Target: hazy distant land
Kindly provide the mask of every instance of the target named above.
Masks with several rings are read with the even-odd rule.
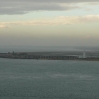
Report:
[[[4,58],[15,59],[36,59],[43,60],[41,59],[46,60],[77,60],[92,61],[99,61],[99,52],[97,51],[98,52],[94,51],[85,51],[87,52],[79,51],[63,51],[65,52],[61,51],[63,52],[59,51],[61,52],[58,51],[54,52],[56,51],[52,52],[16,52],[12,51],[14,52],[2,53],[0,53],[0,58]]]

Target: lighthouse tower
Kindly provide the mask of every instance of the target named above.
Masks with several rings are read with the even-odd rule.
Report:
[[[86,53],[87,52],[83,51],[83,58],[86,58]]]

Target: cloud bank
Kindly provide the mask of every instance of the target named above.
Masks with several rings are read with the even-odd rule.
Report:
[[[5,24],[4,26],[1,22],[0,27],[1,28],[8,28],[10,27]]]
[[[37,11],[42,10],[53,11],[70,10],[78,8],[80,8],[79,6],[75,6],[75,3],[87,3],[85,2],[91,3],[95,3],[99,2],[99,0],[93,0],[95,1],[91,0],[0,0],[0,13],[1,15],[8,14],[12,14],[10,15],[15,14],[24,14],[29,12],[30,11]],[[60,5],[63,4],[62,3],[67,5],[64,6]]]
[[[22,21],[8,22],[0,22],[0,28],[5,28],[18,25],[23,25],[21,26],[26,25],[64,25],[79,24],[90,23],[99,22],[99,15],[88,15],[84,16],[60,16],[53,19],[42,19],[38,20],[26,21]]]

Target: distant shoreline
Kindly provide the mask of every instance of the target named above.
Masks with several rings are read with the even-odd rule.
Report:
[[[99,61],[99,57],[92,57],[92,54],[91,57],[85,57],[87,58],[79,57],[80,55],[81,57],[81,53],[75,52],[70,52],[72,53],[68,52],[61,52],[63,53],[57,52],[15,52],[17,53],[13,52],[11,53],[10,52],[6,53],[0,53],[0,58],[16,59],[29,59],[44,60],[68,60],[83,61]]]

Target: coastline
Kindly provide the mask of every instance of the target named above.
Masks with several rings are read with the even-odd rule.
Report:
[[[17,53],[13,52],[12,53],[8,52],[9,53],[0,53],[0,58],[16,59],[28,59],[43,60],[67,60],[82,61],[99,61],[99,57],[85,57],[87,58],[83,57],[78,57],[81,56],[81,53],[75,52],[70,52],[72,53],[68,52],[15,52]]]

